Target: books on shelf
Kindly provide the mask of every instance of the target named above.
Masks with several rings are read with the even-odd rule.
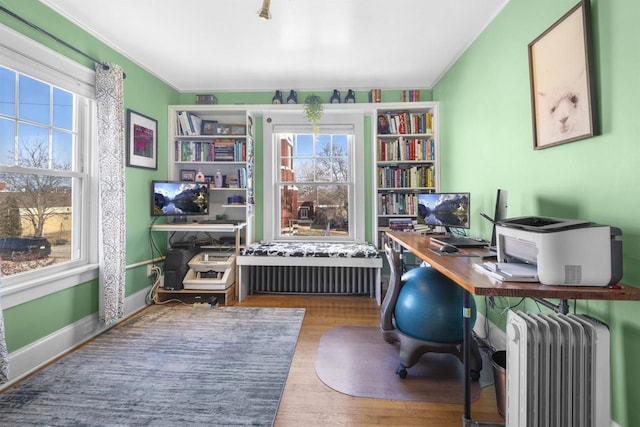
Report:
[[[396,140],[390,140],[378,139],[377,146],[378,154],[378,161],[431,161],[435,160],[435,140],[432,138],[412,138],[398,137]]]
[[[405,102],[419,102],[420,100],[420,90],[404,90],[402,93],[402,101]]]
[[[413,193],[383,193],[378,195],[378,215],[401,215],[416,216],[418,213],[418,195]]]
[[[202,120],[200,117],[188,111],[179,111],[178,114],[177,127],[179,135],[201,135]]]
[[[413,231],[413,222],[411,218],[389,218],[389,228],[393,231]]]
[[[419,165],[408,167],[402,167],[395,165],[379,166],[377,169],[377,188],[381,189],[398,188],[435,188],[435,174],[433,165]]]
[[[213,162],[217,161],[224,162],[246,162],[246,140],[222,139],[217,139],[210,141],[175,140],[175,161],[190,162]]]
[[[433,114],[430,112],[419,113],[399,112],[389,112],[378,115],[378,134],[433,134]]]

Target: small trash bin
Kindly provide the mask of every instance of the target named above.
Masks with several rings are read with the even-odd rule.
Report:
[[[502,350],[491,354],[496,395],[497,407],[499,414],[505,419],[506,399],[506,351]]]

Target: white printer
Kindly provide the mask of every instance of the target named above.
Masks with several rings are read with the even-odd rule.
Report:
[[[577,220],[556,218],[532,217],[518,217],[499,221],[496,225],[497,249],[498,262],[511,262],[532,264],[537,266],[537,272],[540,283],[547,285],[590,286],[605,286],[617,283],[622,277],[622,242],[617,238],[623,234],[619,228]]]

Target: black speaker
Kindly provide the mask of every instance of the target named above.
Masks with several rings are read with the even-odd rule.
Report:
[[[188,263],[199,251],[199,249],[194,247],[183,247],[179,248],[172,248],[168,250],[164,264],[164,289],[169,290],[178,290],[183,289],[183,281],[189,269]]]

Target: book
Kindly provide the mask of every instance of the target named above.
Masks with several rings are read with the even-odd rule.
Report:
[[[180,127],[179,134],[182,135],[193,135],[191,132],[191,125],[190,127],[188,116],[186,111],[180,111],[179,113],[178,111],[178,116]]]
[[[214,152],[214,161],[227,161],[232,162],[235,158],[235,142],[227,140],[221,140],[219,141],[215,141],[213,150]]]
[[[198,116],[192,113],[188,112],[187,111],[187,115],[191,129],[191,135],[200,135],[201,133],[202,123],[202,119]]]

